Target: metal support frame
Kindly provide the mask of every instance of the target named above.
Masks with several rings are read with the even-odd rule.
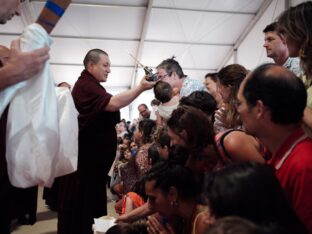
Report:
[[[144,19],[141,35],[140,40],[137,51],[135,56],[138,61],[141,61],[142,55],[144,48],[144,44],[151,15],[152,8],[153,4],[153,0],[148,0],[148,4],[146,12]],[[131,84],[130,88],[133,88],[136,84],[138,73],[138,66],[137,62],[134,66],[133,72],[132,75]],[[132,120],[132,104],[130,104],[129,107],[129,116]]]
[[[235,51],[237,51],[239,47],[244,40],[248,35],[258,21],[273,1],[274,0],[265,0],[262,4],[260,8],[255,16],[249,23],[241,34],[237,41],[224,58],[222,62],[220,64],[218,68],[218,71],[224,67],[225,65],[229,60]]]

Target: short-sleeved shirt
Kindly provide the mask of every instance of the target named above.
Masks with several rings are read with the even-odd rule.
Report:
[[[195,91],[207,91],[207,90],[204,84],[201,82],[197,80],[192,79],[188,77],[184,78],[184,79],[182,87],[180,91],[180,97],[188,96],[189,95]]]
[[[300,66],[300,59],[297,57],[288,57],[288,58],[284,64],[283,63],[283,67],[287,68],[288,69],[294,73],[297,77],[301,77],[304,73],[301,67]]]
[[[289,198],[295,211],[310,233],[312,233],[312,139],[307,136],[301,128],[299,128],[290,135],[282,144],[278,150],[268,162],[271,165],[276,169],[276,175]]]

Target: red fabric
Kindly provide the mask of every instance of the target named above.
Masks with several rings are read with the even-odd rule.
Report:
[[[131,199],[134,205],[134,208],[140,207],[140,206],[144,205],[145,202],[141,196],[134,192],[130,192],[128,193],[123,197],[122,206],[122,210],[121,214],[125,214],[126,206],[126,199],[127,197]]]
[[[72,93],[75,105],[79,113],[78,119],[79,123],[79,136],[78,167],[77,172],[63,177],[60,180],[58,216],[58,234],[79,234],[92,233],[92,229],[93,219],[107,214],[106,193],[106,177],[109,170],[115,157],[117,144],[117,136],[115,126],[120,120],[120,111],[112,112],[105,111],[105,107],[109,102],[112,95],[107,93],[105,89],[88,71],[84,70],[74,86]]]
[[[282,186],[285,190],[288,195],[297,214],[302,221],[305,225],[310,233],[312,234],[312,139],[307,137],[301,141],[294,147],[289,155],[280,168],[276,170],[276,174]],[[276,168],[281,159],[291,147],[300,137],[304,136],[304,132],[302,129],[298,129],[283,143],[277,152],[268,163]]]

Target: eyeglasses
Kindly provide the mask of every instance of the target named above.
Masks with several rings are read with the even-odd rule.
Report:
[[[166,77],[170,75],[167,74],[163,74],[165,75],[160,76],[162,75],[157,75],[157,79],[160,80],[162,80]]]

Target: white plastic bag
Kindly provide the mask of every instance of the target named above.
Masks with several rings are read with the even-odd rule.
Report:
[[[58,105],[58,120],[59,124],[60,144],[59,152],[57,157],[57,161],[55,169],[55,176],[58,177],[73,172],[77,170],[78,152],[78,121],[77,119],[78,113],[75,107],[73,99],[71,93],[69,89],[64,87],[56,87],[56,93]]]
[[[6,91],[6,97],[13,96],[11,100],[8,115],[6,138],[6,155],[9,178],[12,185],[23,188],[30,187],[38,184],[50,187],[54,180],[55,176],[65,174],[65,170],[57,168],[60,164],[60,139],[58,113],[58,106],[54,83],[51,75],[49,63],[47,61],[42,71],[33,78],[11,87]],[[44,29],[39,24],[32,24],[25,29],[21,37],[21,47],[22,51],[28,51],[50,45],[52,41]],[[67,172],[73,172],[73,168]]]

